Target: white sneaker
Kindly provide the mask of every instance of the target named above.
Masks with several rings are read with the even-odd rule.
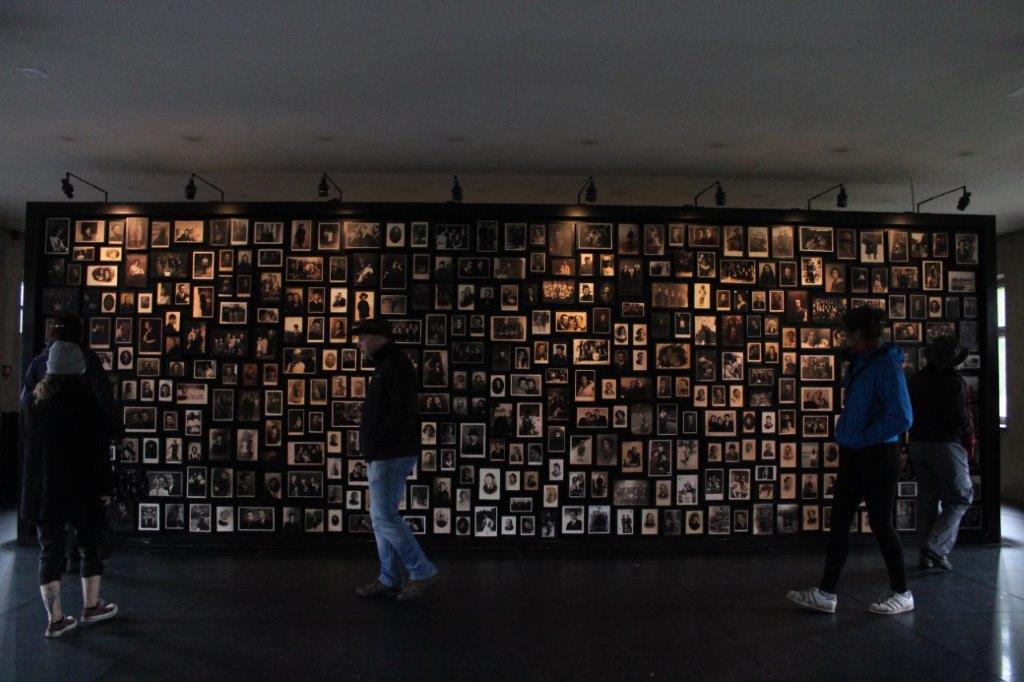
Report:
[[[837,605],[837,595],[826,593],[816,586],[805,590],[792,590],[787,593],[787,598],[799,605],[803,607],[829,613],[835,613]]]
[[[884,615],[894,615],[910,611],[914,609],[914,602],[912,594],[909,590],[901,593],[891,591],[887,592],[880,596],[878,600],[869,606],[869,612]]]

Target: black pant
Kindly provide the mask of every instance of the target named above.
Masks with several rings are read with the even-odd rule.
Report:
[[[906,575],[902,545],[893,523],[893,516],[900,464],[899,446],[894,443],[876,445],[861,449],[841,448],[839,469],[832,508],[830,532],[824,573],[820,586],[822,590],[832,593],[836,591],[841,571],[848,555],[850,527],[861,499],[865,500],[872,532],[879,543],[889,575],[891,590],[899,592],[907,591]]]
[[[75,524],[65,524],[65,522],[44,522],[37,525],[37,536],[41,548],[38,574],[40,585],[60,580],[65,566],[65,525],[72,525],[77,532],[77,543],[80,553],[80,575],[84,578],[103,574],[103,564],[101,552],[103,536],[103,526],[99,519]]]

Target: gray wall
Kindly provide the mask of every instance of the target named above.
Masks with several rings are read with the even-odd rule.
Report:
[[[1024,342],[1024,259],[1024,231],[1000,237],[997,241],[997,256],[998,272],[1003,274],[1006,288],[1007,323],[1007,351],[1008,427],[1001,431],[1001,472],[1003,497],[1024,502]]]
[[[24,240],[21,234],[0,227],[0,366],[11,364],[12,370],[10,377],[0,376],[0,411],[16,411],[18,407],[18,400],[21,375],[21,337],[19,331],[19,285],[22,277]]]

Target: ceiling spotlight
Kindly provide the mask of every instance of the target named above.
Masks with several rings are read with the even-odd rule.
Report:
[[[719,181],[715,181],[694,196],[694,207],[699,207],[698,203],[699,197],[714,188],[716,189],[715,196],[715,202],[716,206],[721,207],[726,204],[726,195]]]
[[[463,191],[459,182],[457,175],[453,175],[453,184],[451,188],[451,203],[461,203],[463,199]]]
[[[595,203],[597,200],[597,190],[595,181],[593,176],[589,176],[577,194],[577,204],[581,206],[584,200],[588,203]]]
[[[324,173],[320,181],[318,188],[318,193],[321,198],[327,198],[330,193],[330,186],[332,186],[338,191],[338,198],[331,200],[339,202],[342,201],[343,194],[341,189],[328,174]]]
[[[224,201],[224,191],[204,178],[194,173],[192,173],[185,187],[185,195],[188,200],[194,200],[197,192],[195,181],[197,179],[220,193],[220,200],[222,204]]]
[[[65,176],[61,181],[61,188],[66,197],[70,199],[74,197],[74,185],[69,181],[72,177],[90,186],[104,194],[104,202],[109,202],[109,199],[107,191],[78,176],[71,173],[67,172]]]
[[[933,196],[919,202],[915,205],[918,213],[922,205],[933,200],[959,191],[962,193],[957,203],[957,209],[961,211],[965,210],[970,203],[971,193],[967,191],[966,186],[961,186]]]
[[[811,202],[815,199],[836,189],[840,189],[836,199],[836,206],[840,208],[844,208],[847,206],[848,196],[843,183],[838,183],[815,195],[808,199],[807,204],[807,210],[811,210]]]
[[[958,201],[957,205],[957,209],[961,211],[965,210],[968,206],[970,202],[971,193],[965,190],[962,195]]]

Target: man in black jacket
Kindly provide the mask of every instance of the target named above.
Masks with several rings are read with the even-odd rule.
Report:
[[[923,568],[938,566],[946,570],[953,569],[948,557],[955,544],[961,519],[974,498],[969,471],[969,457],[973,452],[975,438],[969,410],[965,383],[955,368],[965,360],[967,352],[953,337],[942,337],[924,349],[927,365],[913,376],[908,383],[915,420],[910,430],[911,456],[919,488],[918,497],[922,512],[920,562]],[[937,507],[939,500],[943,509],[939,514]]]
[[[359,336],[360,350],[372,358],[375,369],[367,390],[359,431],[360,450],[369,464],[370,514],[381,564],[380,574],[375,580],[356,589],[357,595],[363,597],[395,596],[401,602],[418,597],[438,581],[438,570],[426,556],[398,510],[399,503],[406,490],[406,481],[419,457],[419,424],[416,401],[418,383],[415,371],[407,355],[395,345],[391,325],[387,320],[372,318],[361,322],[352,331]],[[402,566],[408,573],[408,581],[402,585]]]

